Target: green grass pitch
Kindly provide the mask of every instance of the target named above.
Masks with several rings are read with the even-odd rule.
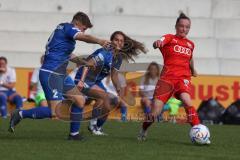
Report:
[[[193,145],[190,141],[188,135],[190,127],[189,125],[177,125],[166,123],[157,123],[152,126],[148,135],[148,139],[144,142],[138,142],[136,138],[140,125],[140,122],[130,122],[124,123],[113,121],[106,122],[104,129],[110,135],[103,137],[97,137],[90,134],[86,128],[88,123],[83,123],[82,128],[82,132],[86,139],[83,141],[68,141],[66,140],[68,133],[69,123],[53,120],[24,120],[16,129],[16,134],[11,134],[7,132],[8,120],[4,120],[0,119],[0,160],[124,160],[162,160],[232,160],[240,160],[240,126],[218,125],[213,125],[209,126],[211,133],[211,138],[212,144],[209,146],[203,146]]]

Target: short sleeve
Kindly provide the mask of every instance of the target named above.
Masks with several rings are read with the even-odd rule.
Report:
[[[34,70],[32,74],[31,81],[33,83],[37,83],[39,80],[39,69],[37,68],[35,69]]]
[[[173,35],[169,34],[165,35],[163,35],[160,39],[161,43],[162,41],[162,46],[164,46],[169,43],[172,39]]]
[[[68,37],[72,39],[76,39],[75,38],[78,33],[82,33],[80,32],[82,31],[77,28],[71,25],[66,25],[65,28],[65,33],[67,36]]]
[[[117,55],[117,56],[113,58],[112,67],[113,68],[119,71],[122,64],[122,56],[121,55]]]
[[[12,82],[10,83],[15,82],[16,82],[16,72],[14,68],[8,68],[9,72],[9,82]]]
[[[96,65],[96,66],[100,66],[104,64],[104,59],[105,59],[103,54],[100,52],[100,53],[93,55],[91,58],[95,61]]]

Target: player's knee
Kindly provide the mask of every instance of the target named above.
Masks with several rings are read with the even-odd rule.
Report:
[[[22,103],[22,97],[18,94],[17,94],[13,96],[12,100],[16,102],[20,102],[21,101]]]
[[[23,105],[22,98],[19,94],[15,94],[12,98],[12,100],[11,100],[16,106],[16,108],[21,108]]]
[[[72,97],[75,103],[79,106],[83,107],[85,104],[85,98],[83,96],[77,95]]]
[[[101,96],[102,100],[105,101],[109,101],[109,97],[107,93],[102,93]]]

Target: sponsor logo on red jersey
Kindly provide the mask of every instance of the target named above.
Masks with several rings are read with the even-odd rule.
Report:
[[[174,47],[174,51],[177,53],[185,54],[186,55],[191,56],[191,50],[190,49],[179,45],[175,45]]]

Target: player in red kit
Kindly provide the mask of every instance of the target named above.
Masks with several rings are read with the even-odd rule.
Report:
[[[200,122],[198,115],[195,109],[192,104],[190,94],[190,84],[191,76],[198,76],[194,68],[194,64],[192,59],[194,47],[194,43],[188,39],[186,37],[190,29],[191,23],[191,19],[182,12],[177,19],[175,27],[176,31],[176,35],[168,34],[163,36],[158,40],[153,43],[153,47],[156,49],[158,48],[163,55],[164,63],[163,69],[161,73],[160,78],[155,88],[154,95],[154,100],[152,109],[151,114],[147,115],[146,119],[143,123],[142,128],[138,137],[139,140],[146,140],[147,130],[155,120],[157,116],[161,113],[163,106],[168,100],[170,97],[174,96],[182,101],[185,106],[185,108],[188,118],[188,122],[193,126],[199,124]]]

